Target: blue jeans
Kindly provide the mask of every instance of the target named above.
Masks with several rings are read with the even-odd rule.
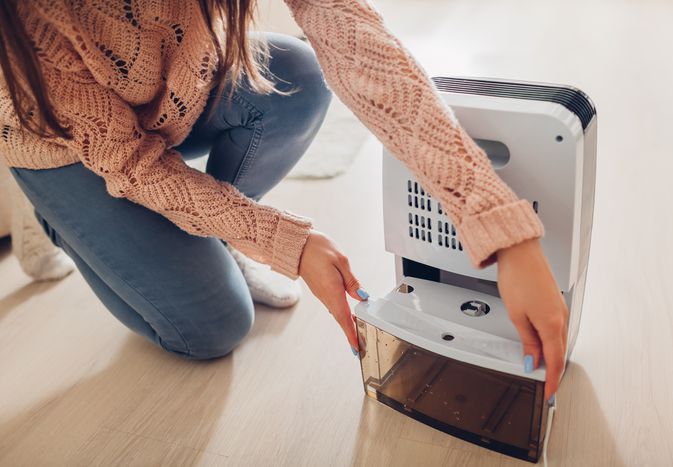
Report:
[[[107,194],[103,180],[79,163],[60,168],[44,170],[12,169],[13,175],[35,207],[36,215],[53,242],[70,256],[89,285],[111,313],[125,325],[170,352],[194,359],[207,359],[227,355],[252,328],[254,316],[253,302],[241,272],[223,242],[217,239],[191,236],[160,215],[142,206]],[[212,98],[188,137],[178,148],[185,158],[209,153],[206,171],[217,179],[231,183],[248,196],[258,200],[282,179],[305,152],[321,125],[331,98],[312,49],[298,39],[276,34],[267,34],[271,49],[270,71],[277,77],[280,90],[299,89],[289,96],[255,94],[243,86],[229,98],[227,89],[212,118],[207,122],[205,116],[213,103]]]

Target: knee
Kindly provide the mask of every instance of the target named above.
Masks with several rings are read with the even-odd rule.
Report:
[[[205,360],[218,358],[228,355],[248,334],[252,328],[254,321],[254,307],[250,296],[242,294],[239,299],[230,299],[225,302],[219,302],[217,308],[210,310],[201,309],[192,311],[185,310],[185,313],[190,313],[193,318],[185,329],[181,330],[183,344],[177,348],[161,343],[162,347],[170,352],[192,360]]]

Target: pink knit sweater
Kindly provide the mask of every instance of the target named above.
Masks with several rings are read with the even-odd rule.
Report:
[[[87,2],[73,9],[66,0],[37,0],[19,3],[20,16],[37,49],[47,86],[58,116],[72,126],[73,140],[41,140],[20,128],[5,87],[0,84],[0,153],[9,166],[38,169],[58,167],[79,162],[103,178],[111,196],[127,198],[161,214],[192,235],[221,237],[246,254],[293,278],[297,276],[301,254],[312,224],[308,219],[253,202],[232,186],[187,166],[174,148],[183,141],[205,106],[216,58],[197,0],[125,0],[112,7]],[[366,0],[285,0],[314,48],[329,86],[397,158],[413,172],[427,191],[440,201],[458,229],[462,243],[476,267],[492,263],[495,251],[544,234],[542,225],[527,200],[519,200],[495,173],[485,155],[461,128],[450,109],[442,103],[428,76],[384,25],[381,17]]]

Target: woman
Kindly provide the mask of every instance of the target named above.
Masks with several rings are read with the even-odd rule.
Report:
[[[331,88],[447,210],[474,265],[481,268],[498,260],[500,292],[524,344],[526,371],[532,371],[544,355],[547,369],[546,397],[554,395],[564,364],[567,311],[538,241],[544,229],[528,202],[520,199],[497,177],[484,153],[469,138],[440,99],[425,73],[386,28],[377,12],[364,0],[287,0],[287,4],[315,50],[292,38],[267,34],[270,58],[263,60],[264,43],[246,34],[254,6],[251,0],[153,2],[128,0],[104,7],[85,4],[73,8],[67,0],[19,2],[12,0],[2,3],[0,56],[6,87],[0,99],[0,149],[53,241],[67,252],[100,299],[121,322],[167,350],[194,359],[214,358],[229,353],[250,329],[253,318],[252,299],[240,270],[222,241],[290,278],[301,276],[340,324],[355,354],[359,345],[346,293],[358,300],[367,300],[344,255],[327,236],[312,229],[310,220],[256,202],[280,181],[305,150],[321,124],[331,95],[323,83],[323,73]],[[182,158],[210,151],[206,174],[189,168]]]

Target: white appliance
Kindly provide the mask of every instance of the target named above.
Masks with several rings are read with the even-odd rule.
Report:
[[[357,304],[355,311],[361,350],[360,359],[366,394],[405,414],[445,432],[496,451],[537,463],[544,445],[549,407],[544,398],[545,365],[528,374],[524,372],[522,345],[497,292],[497,264],[479,271],[470,264],[451,221],[436,202],[399,161],[383,150],[383,208],[386,250],[395,255],[397,286],[384,297]],[[594,201],[597,117],[593,102],[580,90],[567,86],[487,79],[443,78],[433,78],[440,93],[471,137],[484,149],[498,174],[520,197],[529,200],[545,226],[545,236],[541,242],[570,311],[568,357],[573,347],[579,326],[588,261]]]

